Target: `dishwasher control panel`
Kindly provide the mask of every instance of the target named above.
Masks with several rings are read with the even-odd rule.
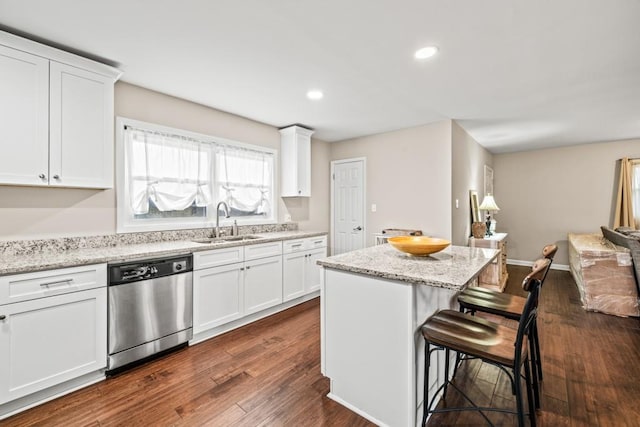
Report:
[[[108,268],[109,272],[109,285],[115,285],[177,274],[189,272],[193,270],[192,254],[188,255],[184,255],[166,258],[159,258],[146,260],[109,264]]]

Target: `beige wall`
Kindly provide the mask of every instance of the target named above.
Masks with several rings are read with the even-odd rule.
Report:
[[[373,235],[385,228],[401,228],[420,229],[426,234],[439,237],[451,238],[451,122],[447,120],[437,123],[349,140],[331,144],[331,160],[338,160],[360,157],[366,157],[366,245],[373,245]],[[372,213],[370,207],[375,203],[378,211]]]
[[[311,176],[311,198],[302,197],[284,198],[283,200],[288,212],[292,217],[292,221],[298,223],[299,229],[306,230],[329,231],[330,223],[330,156],[331,144],[318,140],[312,139],[311,150],[311,161],[312,165]]]
[[[481,146],[461,127],[454,120],[452,127],[452,244],[466,246],[471,232],[471,218],[469,190],[477,190],[480,204],[484,195],[484,165],[493,166],[493,155],[487,150]],[[458,209],[454,204],[458,199]],[[499,188],[495,192],[499,194]]]
[[[615,184],[616,160],[623,157],[640,157],[640,139],[632,140],[580,145],[568,147],[498,155],[494,156],[494,175],[497,202],[501,209],[496,217],[498,231],[509,232],[508,243],[508,257],[513,260],[532,261],[539,256],[542,247],[546,244],[556,242],[560,246],[554,264],[568,265],[567,242],[567,233],[597,233],[601,225],[611,225],[616,193]]]
[[[116,233],[116,203],[115,190],[90,190],[0,186],[0,240],[94,235]],[[277,128],[224,112],[122,82],[117,82],[115,89],[115,115],[221,137],[280,150],[280,135]],[[292,217],[300,219],[300,228],[328,231],[329,227],[328,209],[329,191],[328,170],[330,145],[315,139],[312,144],[312,197],[295,208]],[[287,210],[282,198],[278,197],[279,203],[278,210],[280,223],[284,220]]]

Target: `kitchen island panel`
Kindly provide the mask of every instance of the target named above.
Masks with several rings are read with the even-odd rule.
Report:
[[[331,390],[329,397],[379,425],[400,426],[416,425],[421,417],[424,344],[420,330],[422,323],[439,308],[454,308],[456,291],[450,289],[428,286],[416,286],[402,282],[344,271],[324,268],[322,297],[323,374],[331,379]],[[433,354],[430,376],[430,387],[432,394],[443,379],[444,369],[444,354]]]

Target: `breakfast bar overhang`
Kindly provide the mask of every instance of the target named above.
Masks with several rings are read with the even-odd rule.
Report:
[[[456,294],[474,282],[481,271],[498,256],[499,250],[454,246],[425,257],[412,257],[384,244],[319,260],[318,264],[322,267],[321,308],[321,372],[331,380],[329,397],[378,425],[398,427],[418,425],[421,419],[423,399],[422,384],[424,360],[424,345],[420,329],[423,322],[437,310],[450,308],[457,309]],[[437,351],[432,357],[430,396],[444,380],[444,355]]]

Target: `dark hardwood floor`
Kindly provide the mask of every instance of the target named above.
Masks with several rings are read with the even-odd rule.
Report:
[[[366,420],[327,398],[328,380],[320,376],[319,304],[317,299],[193,347],[177,352],[0,422],[0,426],[203,426],[370,426]],[[551,271],[543,288],[539,326],[541,337],[545,378],[542,385],[542,409],[538,414],[538,426],[640,426],[640,320],[584,312],[569,272]],[[456,382],[480,404],[498,404],[512,409],[513,402],[508,381],[497,369],[474,361],[461,366]],[[428,426],[484,426],[484,420],[475,412],[433,416]],[[510,277],[507,292],[520,293],[519,284],[528,268],[509,266]],[[512,415],[491,414],[490,418],[499,426],[514,426],[516,421]],[[450,393],[447,400],[451,403],[457,398]]]
[[[539,330],[543,363],[544,380],[541,384],[541,409],[538,413],[537,424],[543,427],[570,426],[595,426],[640,427],[640,320],[636,318],[624,318],[592,312],[585,312],[582,307],[577,289],[570,272],[551,270],[542,289],[539,311]],[[475,361],[462,364],[455,382],[479,405],[496,406],[511,409],[515,408],[515,401],[511,393],[509,380],[498,368]],[[468,426],[487,425],[479,413],[472,412],[437,414],[430,419],[428,426]],[[505,292],[525,296],[520,286],[522,279],[531,270],[524,267],[508,266],[510,277]],[[515,416],[507,414],[486,413],[496,426],[516,426]],[[463,399],[454,392],[446,399],[451,406],[459,405]]]

